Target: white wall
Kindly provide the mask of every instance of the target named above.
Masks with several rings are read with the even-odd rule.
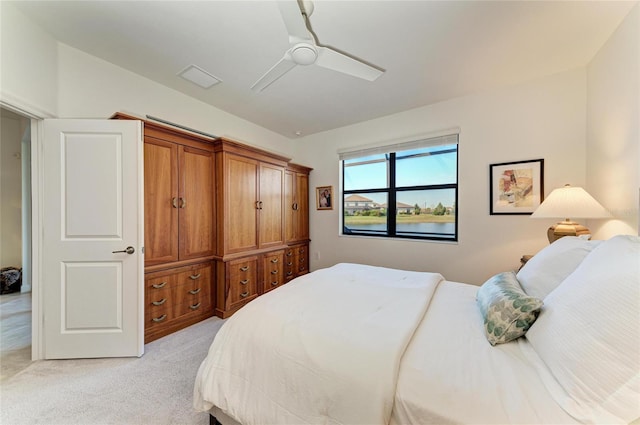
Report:
[[[22,135],[28,121],[18,115],[2,110],[0,130],[0,267],[6,267],[11,266],[22,267],[22,168],[21,149]]]
[[[288,156],[293,153],[293,141],[278,134],[166,87],[105,61],[63,44],[58,44],[58,114],[60,118],[106,118],[117,112],[125,112],[142,118],[149,115],[218,136],[224,136]]]
[[[614,220],[589,220],[589,226],[595,238],[603,239],[615,234],[638,234],[639,228],[640,150],[640,5],[636,5],[615,32],[590,63],[587,69],[588,96],[587,105],[587,167],[588,171],[587,190],[613,213]]]
[[[25,108],[32,112],[37,112],[40,117],[55,116],[57,100],[57,82],[56,49],[57,42],[9,3],[0,0],[0,94],[2,102]]]
[[[336,149],[356,146],[454,127],[460,127],[459,150],[459,242],[453,243],[377,239],[339,235],[339,210],[311,211],[311,269],[333,265],[338,262],[359,262],[407,269],[441,272],[447,279],[481,284],[494,273],[517,268],[522,254],[534,254],[548,244],[546,230],[554,221],[533,219],[528,216],[489,215],[489,164],[543,158],[545,162],[545,194],[562,184],[584,185],[586,178],[585,158],[586,104],[586,70],[582,68],[552,76],[525,84],[452,100],[304,138],[300,141],[299,154],[313,169],[310,181],[310,187],[332,185],[337,195],[339,188],[339,165]]]

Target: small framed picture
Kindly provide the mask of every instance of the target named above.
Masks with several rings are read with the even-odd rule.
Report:
[[[317,209],[320,210],[333,210],[333,199],[332,186],[322,186],[320,187],[316,187],[316,191]]]
[[[544,159],[490,164],[490,215],[497,215],[525,215],[532,214],[541,203],[544,195],[543,183],[544,179]]]

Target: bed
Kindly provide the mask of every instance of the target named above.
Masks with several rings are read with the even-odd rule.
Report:
[[[605,241],[590,241],[576,237],[563,237],[538,253],[517,272],[498,273],[479,286],[448,281],[439,274],[344,263],[305,275],[249,303],[224,323],[200,367],[194,387],[194,408],[209,413],[213,424],[436,424],[461,423],[488,424],[524,423],[547,424],[595,423],[633,423],[640,419],[640,237],[619,235]]]

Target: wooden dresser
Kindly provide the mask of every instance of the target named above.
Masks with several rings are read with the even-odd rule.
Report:
[[[308,179],[311,168],[289,163],[289,158],[223,138],[211,138],[142,119],[144,124],[145,328],[145,344],[214,315],[226,318],[256,297],[308,272],[309,228],[309,199]],[[115,113],[113,119],[140,119],[123,113]]]
[[[216,278],[217,282],[216,315],[223,318],[228,317],[244,305],[258,296],[276,288],[296,277],[308,272],[308,255],[309,239],[308,178],[311,168],[289,163],[289,159],[263,150],[242,145],[230,140],[221,139],[216,146],[217,218],[217,245]]]

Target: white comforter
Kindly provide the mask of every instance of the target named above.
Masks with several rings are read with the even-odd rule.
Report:
[[[194,392],[194,408],[206,412],[214,405],[244,425],[257,424],[388,424],[392,410],[401,358],[425,312],[436,288],[443,278],[440,274],[415,272],[350,264],[338,265],[306,275],[249,303],[228,320],[217,335],[207,357],[199,369]]]
[[[578,423],[575,419],[566,413],[554,399],[539,376],[546,368],[524,337],[510,343],[493,346],[488,343],[483,331],[483,320],[476,303],[477,286],[446,281],[440,284],[423,319],[404,354],[399,374],[391,425],[430,424],[548,424],[559,425]]]

